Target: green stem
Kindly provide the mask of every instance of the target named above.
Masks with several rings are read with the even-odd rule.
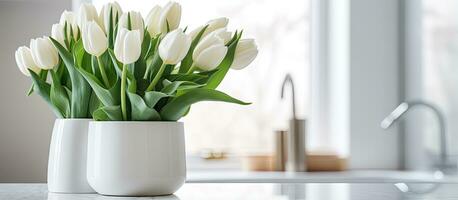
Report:
[[[165,69],[166,64],[164,63],[163,62],[159,70],[154,78],[148,87],[146,91],[152,91],[156,85],[157,83],[160,79]]]
[[[151,64],[149,65],[148,65],[145,71],[144,77],[142,77],[146,80],[148,77],[150,69],[152,64]]]
[[[194,72],[195,68],[195,63],[192,63],[192,64],[188,71],[187,70],[187,74],[190,74]]]
[[[107,89],[108,87],[109,89],[109,83],[108,78],[105,71],[105,67],[101,59],[101,56],[97,56],[97,60],[101,74],[103,81]]]
[[[124,63],[123,65],[122,71],[121,84],[121,108],[123,120],[125,121],[127,120],[126,103],[126,87],[127,71],[127,67]]]

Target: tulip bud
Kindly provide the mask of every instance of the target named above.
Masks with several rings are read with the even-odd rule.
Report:
[[[189,33],[189,35],[192,39],[193,41],[197,35],[201,32],[204,27],[205,26],[200,26],[196,28]]]
[[[25,75],[28,76],[30,76],[30,72],[27,70],[30,69],[36,73],[40,73],[40,69],[38,68],[33,60],[32,56],[31,51],[28,47],[24,46],[23,46],[21,47],[20,47],[16,50],[15,55],[16,62],[20,71]]]
[[[64,25],[60,24],[53,24],[52,26],[51,37],[59,42],[63,47],[67,48],[67,44],[66,46],[65,41]],[[68,32],[67,36],[70,37],[69,33]]]
[[[227,18],[223,17],[221,18],[219,18],[208,21],[206,24],[208,26],[202,36],[203,37],[214,31],[218,29],[225,28],[226,28],[227,25],[229,20]],[[200,26],[198,27],[189,33],[189,34],[193,40],[194,40],[197,35],[205,26]]]
[[[227,32],[227,28],[221,28],[216,30],[209,34],[213,34],[218,37],[224,41],[224,44],[227,44],[232,38],[232,33],[228,31]]]
[[[69,36],[72,32],[74,38],[78,38],[78,26],[73,12],[65,10],[61,15],[61,17],[59,23],[60,24],[64,27],[66,22],[67,24],[67,33]]]
[[[144,28],[143,18],[139,12],[131,11],[127,12],[129,13],[123,13],[118,23],[118,30],[120,30],[123,28],[128,29],[128,18],[130,14],[131,27],[131,30],[139,30],[140,33],[141,41],[143,40]]]
[[[95,21],[91,21],[84,24],[82,30],[82,34],[83,46],[86,51],[90,54],[98,57],[104,53],[108,47],[108,41],[107,37],[102,29]]]
[[[205,32],[205,34],[208,34],[216,30],[221,28],[225,28],[227,25],[229,21],[229,19],[224,17],[220,17],[222,18],[218,18],[208,21],[207,24],[208,26]]]
[[[141,41],[142,43],[140,32],[139,30],[134,30],[130,31],[124,28],[121,28],[117,35],[114,48],[114,52],[117,59],[121,62],[125,64],[128,64],[136,62],[140,56],[141,52]]]
[[[118,16],[118,20],[122,14],[122,10],[120,5],[115,1],[116,2],[111,2],[104,5],[99,15],[99,23],[101,27],[105,30],[105,33],[108,33],[109,31],[108,27],[109,29],[110,18],[113,17],[111,26],[113,29],[116,23],[115,20]],[[110,16],[110,15],[110,10],[112,14],[112,16]]]
[[[159,51],[159,55],[165,64],[174,64],[172,65],[179,63],[186,55],[189,49],[192,42],[191,38],[185,34],[183,32],[181,29],[174,29],[176,30],[172,31],[165,35],[158,47]]]
[[[238,42],[238,43],[236,47],[234,58],[231,67],[233,69],[239,70],[244,68],[250,64],[256,57],[258,53],[257,45],[256,44],[254,40],[255,39],[243,39]]]
[[[209,71],[214,69],[221,63],[225,56],[227,52],[227,48],[225,45],[224,40],[214,34],[212,34],[205,37],[199,42],[194,50],[192,57],[193,59],[194,65],[203,70]]]
[[[30,43],[30,48],[32,55],[32,57],[37,66],[42,69],[51,69],[58,65],[59,61],[59,58],[57,50],[48,37],[44,37],[40,38],[32,39]]]
[[[168,2],[164,7],[161,12],[159,23],[159,27],[160,27],[162,33],[167,33],[167,23],[170,31],[177,29],[180,23],[181,17],[181,5],[175,2]]]
[[[160,6],[156,5],[150,11],[147,16],[146,21],[147,30],[152,37],[153,37],[161,33],[161,30],[159,26],[160,17],[162,9]]]
[[[83,24],[89,21],[96,21],[98,20],[98,16],[96,8],[91,4],[87,3],[83,3],[80,7],[78,13],[77,23],[80,28],[80,30],[83,26]]]

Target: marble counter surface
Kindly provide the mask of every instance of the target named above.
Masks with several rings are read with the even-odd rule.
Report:
[[[104,196],[96,194],[68,194],[48,193],[46,184],[0,184],[0,200],[141,200],[145,199],[176,200],[242,200],[246,199],[255,200],[300,200],[300,199],[313,200],[400,200],[404,199],[409,200],[433,199],[444,200],[458,199],[458,184],[418,183],[309,183],[303,184],[297,183],[191,183],[187,183],[178,191],[174,195],[157,197],[124,197]]]

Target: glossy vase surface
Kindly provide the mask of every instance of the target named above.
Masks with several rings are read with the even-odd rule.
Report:
[[[94,121],[89,124],[88,157],[88,172],[87,177],[90,184],[98,193],[106,195],[127,196],[151,196],[172,194],[184,184],[186,177],[185,144],[184,139],[184,130],[183,123],[179,122],[140,122]]]
[[[87,161],[87,152],[88,126],[91,119],[56,119],[53,130],[51,139],[48,164],[47,184],[49,192],[66,193],[94,193],[95,191],[91,188],[86,179]]]

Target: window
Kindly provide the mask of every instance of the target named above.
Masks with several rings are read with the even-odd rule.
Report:
[[[310,21],[309,2],[305,0],[287,0],[283,1],[265,0],[218,0],[182,0],[182,27],[188,26],[192,29],[214,18],[224,16],[230,18],[229,29],[244,28],[244,37],[255,38],[260,50],[257,59],[247,69],[240,71],[231,70],[218,89],[242,100],[252,102],[251,106],[242,106],[230,104],[210,102],[202,102],[193,106],[189,115],[184,118],[188,153],[197,153],[206,149],[215,149],[233,153],[267,152],[271,150],[275,129],[287,127],[290,111],[290,100],[281,101],[280,96],[281,84],[286,73],[291,73],[295,82],[298,114],[302,118],[310,112],[307,107],[309,100],[309,75],[310,71],[309,56],[309,25]],[[118,0],[124,10],[139,10],[145,17],[155,2],[164,5],[166,1],[130,0]],[[99,10],[107,0],[92,0]]]
[[[458,121],[458,13],[458,2],[451,0],[441,1],[427,0],[423,0],[422,36],[423,56],[422,64],[423,66],[422,76],[423,82],[423,98],[438,105],[445,114],[447,122],[447,128],[449,139],[449,149],[450,153],[456,155],[458,151],[457,138],[458,134],[458,124],[454,122]],[[438,152],[438,142],[437,126],[429,126],[424,126],[426,134],[425,140],[427,148]],[[430,120],[436,120],[433,115]]]

